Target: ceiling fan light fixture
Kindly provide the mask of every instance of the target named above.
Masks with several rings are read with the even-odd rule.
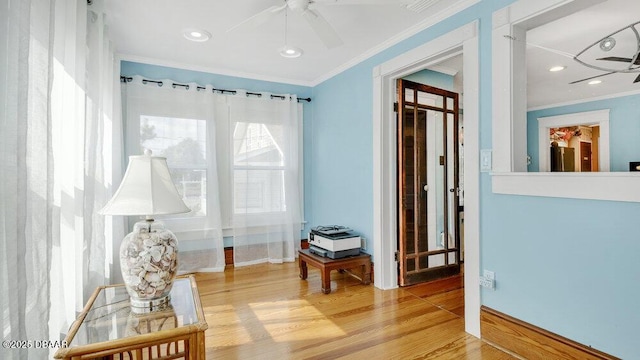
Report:
[[[615,47],[616,43],[616,41],[615,39],[611,37],[607,37],[601,41],[599,45],[600,49],[606,52],[610,51],[611,50]]]
[[[567,66],[554,66],[548,69],[550,70],[548,71],[552,72],[556,72],[561,71],[567,68],[565,67]]]
[[[291,46],[285,46],[281,48],[280,47],[279,52],[282,57],[289,58],[295,58],[299,57],[303,54],[303,50],[297,47]]]
[[[201,29],[194,28],[191,28],[183,30],[183,36],[187,39],[191,41],[198,42],[203,42],[208,41],[211,37],[211,33],[205,30]]]

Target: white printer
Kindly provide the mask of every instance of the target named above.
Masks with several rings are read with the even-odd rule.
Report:
[[[328,226],[319,226],[311,229],[309,237],[310,252],[321,256],[333,259],[337,259],[346,257],[359,255],[361,244],[361,237],[353,233],[351,229],[343,226],[333,225]]]

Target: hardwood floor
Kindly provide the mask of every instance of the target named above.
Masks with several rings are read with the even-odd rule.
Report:
[[[309,267],[308,280],[299,280],[297,262],[282,265],[268,264],[239,268],[228,267],[224,273],[197,274],[196,279],[209,328],[206,332],[207,359],[465,359],[513,359],[513,357],[464,332],[464,306],[460,279],[444,281],[431,285],[384,291],[377,289],[371,285],[361,285],[358,280],[336,270],[331,273],[332,294],[326,295],[321,292],[320,271]]]

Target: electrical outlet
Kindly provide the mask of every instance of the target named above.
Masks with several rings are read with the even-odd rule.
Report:
[[[495,272],[487,270],[484,270],[483,275],[486,279],[493,280],[495,280]]]
[[[495,280],[489,279],[483,276],[479,278],[479,280],[480,286],[490,289],[495,290]]]

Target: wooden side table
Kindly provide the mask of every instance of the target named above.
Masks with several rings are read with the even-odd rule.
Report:
[[[361,283],[366,285],[370,283],[371,279],[371,263],[369,254],[361,254],[357,256],[350,257],[339,259],[332,259],[320,256],[310,253],[308,249],[299,250],[299,257],[300,279],[306,280],[308,273],[307,264],[319,268],[321,272],[322,291],[325,295],[331,292],[330,270],[344,270],[360,268],[360,277],[350,271],[349,274],[359,279]]]
[[[143,314],[131,313],[129,298],[124,285],[106,286],[98,287],[77,319],[72,325],[69,333],[65,339],[69,347],[59,349],[55,355],[55,359],[77,360],[82,359],[127,359],[131,360],[164,359],[205,360],[205,338],[204,333],[208,326],[205,320],[194,276],[176,277],[171,292],[171,304],[164,309]]]

